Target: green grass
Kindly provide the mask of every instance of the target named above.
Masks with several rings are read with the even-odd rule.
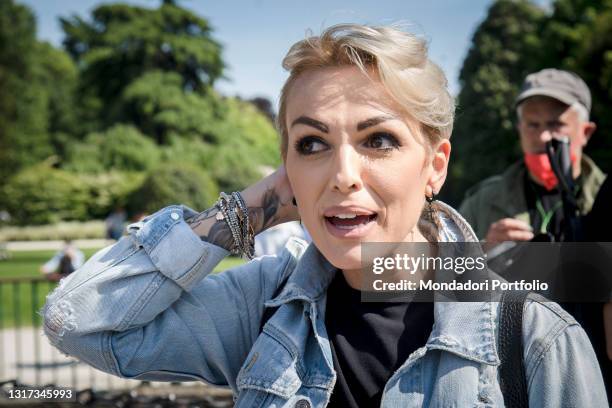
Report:
[[[19,283],[5,283],[1,281],[13,278],[40,278],[39,266],[52,257],[55,251],[19,251],[10,253],[10,260],[0,260],[0,328],[20,326],[36,326],[41,324],[40,317],[36,313],[44,304],[47,294],[55,287],[56,283],[44,281],[32,284],[31,282]],[[227,257],[215,268],[214,272],[219,272],[244,263],[242,259],[231,257]],[[98,250],[92,249],[83,251],[88,258]]]
[[[0,261],[0,279],[10,277],[37,277],[42,276],[39,271],[40,266],[50,259],[57,251],[49,250],[51,251],[11,251],[9,259]],[[87,258],[94,254],[98,250],[92,249],[87,249],[83,251]]]

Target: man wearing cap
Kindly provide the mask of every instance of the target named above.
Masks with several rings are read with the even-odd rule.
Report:
[[[467,191],[466,196],[459,210],[473,227],[479,238],[485,240],[489,248],[502,241],[529,241],[537,234],[545,234],[558,239],[562,233],[563,209],[561,194],[557,188],[558,182],[545,151],[545,143],[554,138],[568,137],[570,142],[570,157],[576,188],[575,194],[580,213],[584,215],[589,212],[605,176],[592,160],[582,153],[597,126],[588,119],[591,105],[591,93],[584,81],[574,73],[555,69],[545,69],[527,76],[515,104],[518,120],[518,129],[523,158],[512,165],[504,173],[486,179]]]

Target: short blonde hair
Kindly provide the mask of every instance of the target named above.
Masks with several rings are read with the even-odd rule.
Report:
[[[427,44],[423,39],[392,26],[377,27],[353,24],[339,24],[328,28],[319,36],[310,37],[298,42],[292,46],[283,61],[282,66],[291,73],[281,91],[277,124],[281,139],[281,152],[286,158],[288,139],[288,130],[286,120],[287,99],[289,91],[301,73],[311,69],[352,65],[358,67],[365,73],[369,69],[374,69],[383,85],[394,99],[403,107],[408,114],[420,122],[422,130],[432,145],[441,139],[451,137],[455,107],[454,100],[447,88],[447,80],[441,69],[427,57]]]

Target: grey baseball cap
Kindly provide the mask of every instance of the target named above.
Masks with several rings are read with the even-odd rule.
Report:
[[[591,94],[589,89],[585,82],[577,75],[572,72],[549,68],[528,75],[525,79],[519,94],[515,102],[516,107],[526,99],[533,96],[545,96],[553,98],[569,105],[579,101],[590,113],[591,107]]]

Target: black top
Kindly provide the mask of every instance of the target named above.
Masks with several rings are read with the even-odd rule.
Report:
[[[612,215],[611,211],[612,207],[612,178],[608,176],[599,191],[590,213],[585,217],[584,222],[585,241],[596,242],[608,242],[612,241]]]
[[[384,387],[391,376],[407,359],[412,352],[425,345],[434,323],[433,310],[433,303],[419,303],[361,302],[361,292],[350,287],[346,281],[342,272],[338,271],[327,292],[327,298],[325,322],[331,344],[334,368],[337,374],[337,380],[328,407],[340,408],[379,407]]]

